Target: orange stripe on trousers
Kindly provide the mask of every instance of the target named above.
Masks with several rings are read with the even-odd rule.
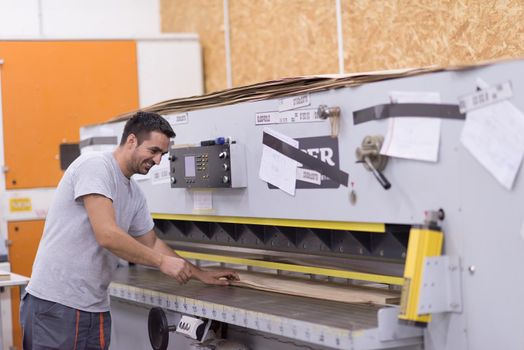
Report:
[[[105,345],[104,330],[103,323],[104,325],[103,314],[104,313],[100,313],[100,345],[102,350],[105,349]]]
[[[75,335],[74,350],[76,350],[77,346],[78,333],[79,325],[80,311],[78,310],[76,310],[76,318]]]

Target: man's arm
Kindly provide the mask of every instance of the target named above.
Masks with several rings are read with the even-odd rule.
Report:
[[[238,274],[230,270],[214,270],[210,271],[202,270],[189,262],[188,263],[191,269],[191,276],[207,284],[228,285],[230,280],[239,280]],[[151,231],[135,239],[146,246],[162,254],[182,259],[179,255],[175,253],[173,249],[168,246],[163,240],[159,239],[154,231]]]
[[[136,263],[155,267],[159,268],[165,274],[173,277],[180,283],[185,283],[192,276],[192,267],[187,261],[168,252],[164,249],[156,250],[140,243],[124,231],[116,224],[113,205],[111,200],[104,196],[96,194],[91,194],[82,197],[97,242],[103,247],[107,249],[120,258]]]

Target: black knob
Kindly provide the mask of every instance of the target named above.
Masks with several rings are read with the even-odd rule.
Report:
[[[168,346],[169,336],[169,332],[173,332],[176,330],[176,326],[168,325],[167,318],[164,312],[161,308],[156,307],[149,310],[148,321],[148,329],[149,337],[151,345],[154,350],[166,350]]]

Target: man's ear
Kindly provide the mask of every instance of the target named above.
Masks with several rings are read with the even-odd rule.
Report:
[[[138,141],[136,135],[132,134],[129,134],[126,140],[126,145],[131,146],[137,147],[136,146],[138,145]]]

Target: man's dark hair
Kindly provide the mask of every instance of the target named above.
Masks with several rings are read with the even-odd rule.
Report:
[[[120,145],[124,145],[129,135],[133,134],[137,137],[138,145],[139,145],[145,140],[149,138],[150,132],[154,131],[161,132],[169,138],[175,137],[175,133],[167,120],[160,115],[156,113],[139,111],[132,116],[126,123],[121,140]]]

